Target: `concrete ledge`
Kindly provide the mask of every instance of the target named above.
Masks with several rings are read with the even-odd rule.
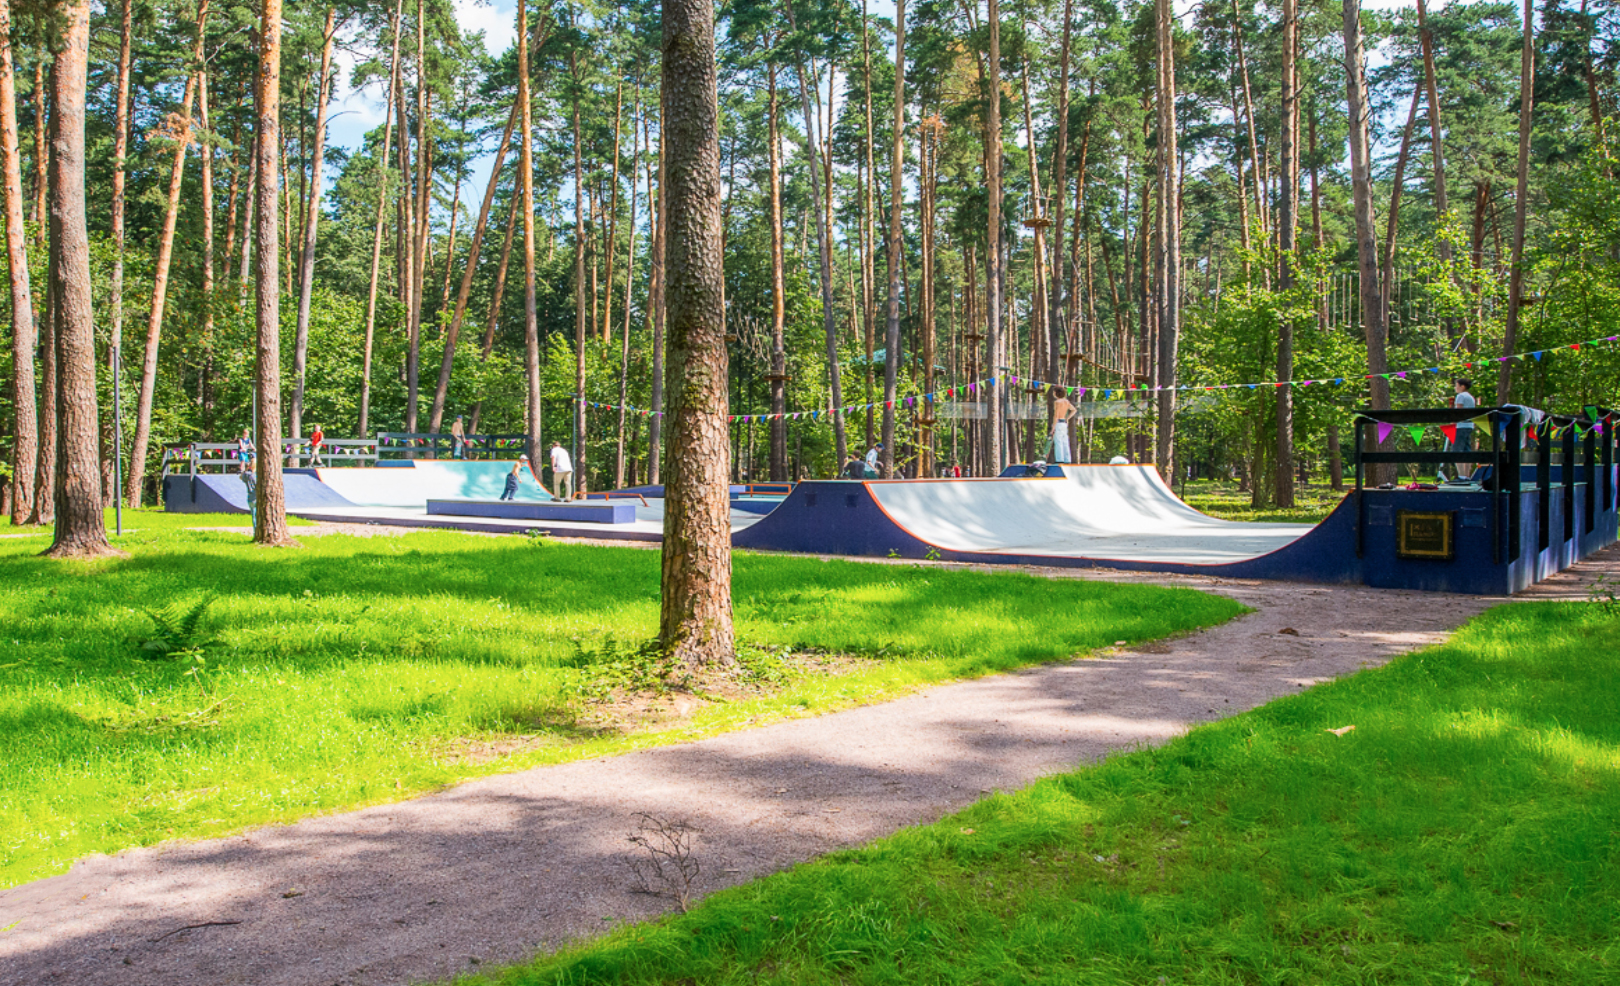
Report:
[[[620,524],[633,523],[636,519],[635,504],[626,502],[618,503],[546,502],[469,500],[429,500],[425,503],[428,515],[585,522],[607,524]]]

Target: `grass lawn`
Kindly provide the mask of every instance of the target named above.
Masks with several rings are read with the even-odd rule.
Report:
[[[1177,741],[986,800],[950,818],[711,897],[684,917],[622,928],[599,942],[479,981],[515,986],[598,983],[809,984],[1028,983],[1171,984],[1613,984],[1620,981],[1620,647],[1620,617],[1595,606],[1565,603],[1504,605],[1475,620],[1447,644],[1194,731]]]
[[[933,682],[1073,656],[1118,640],[1138,641],[1220,622],[1239,612],[1236,603],[1194,592],[944,569],[738,554],[733,595],[740,638],[748,647],[748,672],[771,686],[766,692],[707,704],[678,724],[605,732],[581,727],[576,714],[608,687],[644,673],[634,648],[656,633],[659,553],[440,532],[394,537],[309,536],[300,550],[256,549],[237,533],[181,531],[175,518],[144,512],[127,518],[126,559],[66,563],[41,559],[39,538],[0,538],[0,887],[59,872],[77,857],[180,837],[196,837],[404,797],[468,777],[701,736],[744,725],[853,705]],[[848,675],[815,675],[783,658],[783,650],[864,656]],[[173,608],[175,617],[211,597],[196,633],[159,632],[147,611]],[[162,645],[183,652],[167,658],[151,648]]]
[[[169,513],[153,508],[131,509],[123,510],[123,524],[125,536],[177,531],[190,528],[207,527],[237,527],[246,529],[251,527],[251,520],[247,514],[199,514]],[[14,526],[8,515],[0,515],[0,536],[37,535],[48,540],[52,534],[51,526]],[[115,511],[109,508],[104,511],[106,528],[110,540],[121,545],[115,534]],[[287,519],[291,527],[311,526],[311,522],[290,515]]]
[[[1251,505],[1251,493],[1239,490],[1236,482],[1199,480],[1185,484],[1185,489],[1176,490],[1191,507],[1212,516],[1231,521],[1315,524],[1325,518],[1344,497],[1344,492],[1336,492],[1324,485],[1314,485],[1296,491],[1296,505],[1292,508],[1256,508]]]

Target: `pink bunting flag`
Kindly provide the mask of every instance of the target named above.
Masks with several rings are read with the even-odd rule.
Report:
[[[1377,440],[1380,445],[1386,441],[1393,430],[1394,425],[1390,423],[1380,421],[1376,423]]]

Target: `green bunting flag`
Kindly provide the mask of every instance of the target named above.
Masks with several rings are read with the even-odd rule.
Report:
[[[1420,446],[1423,438],[1426,432],[1426,427],[1421,425],[1414,425],[1407,428],[1412,437],[1415,446]]]

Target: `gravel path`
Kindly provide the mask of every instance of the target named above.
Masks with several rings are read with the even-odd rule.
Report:
[[[491,777],[420,799],[197,843],[179,843],[86,860],[64,875],[0,892],[0,983],[147,986],[226,984],[324,986],[432,982],[491,963],[506,963],[668,909],[668,902],[636,892],[627,841],[642,811],[695,824],[702,893],[746,881],[841,847],[854,846],[1112,752],[1164,742],[1198,723],[1232,714],[1433,642],[1498,600],[1476,597],[1061,570],[1043,574],[1193,585],[1237,599],[1258,612],[1190,637],[928,690],[894,702],[737,732],[701,742]],[[1620,552],[1611,549],[1527,596],[1582,598],[1595,571],[1620,572]]]

